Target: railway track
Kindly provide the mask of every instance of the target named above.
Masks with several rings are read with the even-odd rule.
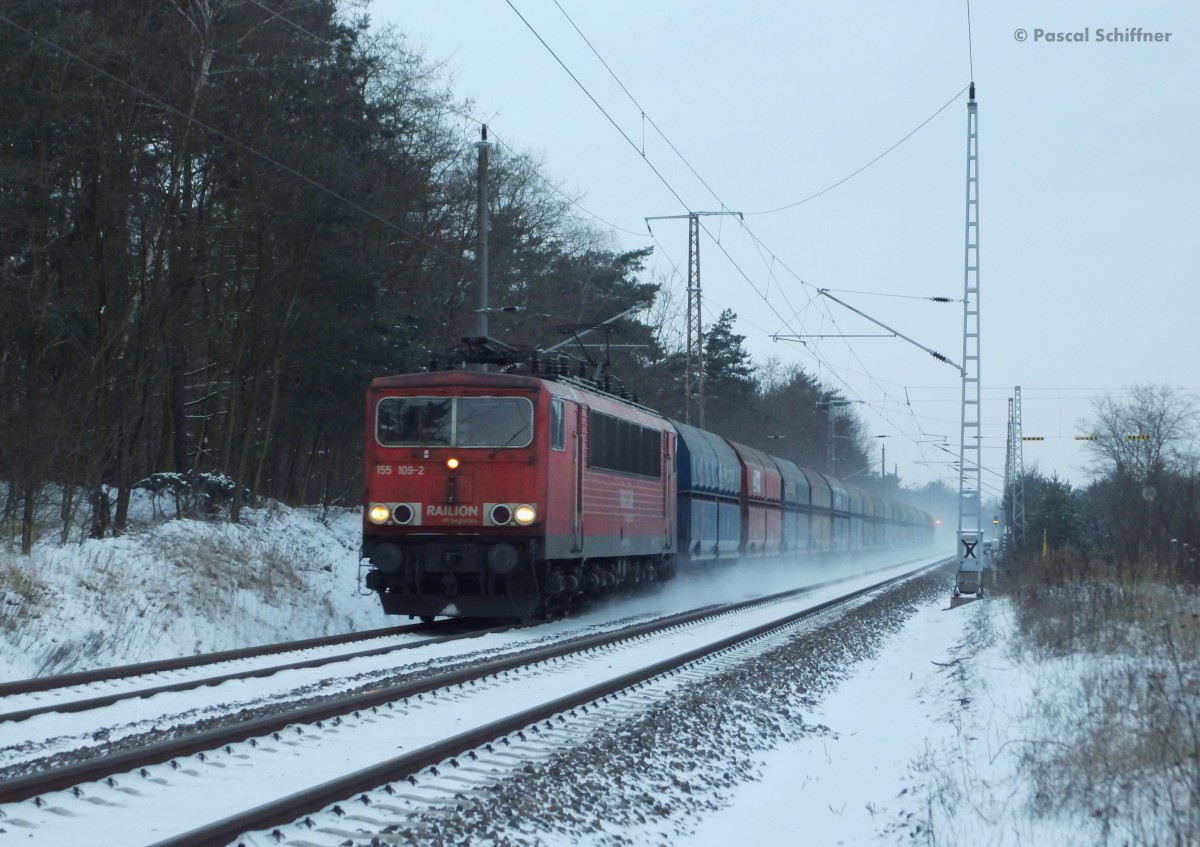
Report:
[[[0,684],[0,723],[22,721],[44,714],[88,711],[127,700],[218,685],[226,681],[262,678],[287,671],[322,667],[351,660],[386,655],[400,651],[512,630],[522,625],[512,624],[488,628],[464,629],[464,625],[451,619],[427,624],[408,625],[234,650],[18,681]],[[363,649],[357,645],[377,641],[380,645]]]
[[[706,611],[552,645],[296,709],[285,710],[87,761],[52,767],[0,782],[0,827],[29,836],[25,843],[132,843],[127,822],[133,815],[141,842],[175,846],[228,843],[244,832],[282,826],[333,805],[327,816],[342,818],[347,797],[370,806],[363,793],[406,777],[410,787],[422,770],[436,767],[494,770],[503,745],[555,737],[551,747],[579,730],[575,724],[602,702],[632,689],[669,685],[671,676],[758,641],[782,636],[779,631],[911,575],[907,573],[818,604],[804,598],[814,591],[752,601],[718,611]],[[96,839],[97,833],[116,834],[111,842]],[[222,821],[220,816],[232,808],[241,810]]]
[[[96,669],[72,673],[12,681],[0,683],[0,698],[95,684],[100,682],[165,673],[191,668],[204,667],[244,659],[253,659],[310,649],[357,643],[388,636],[409,634],[425,630],[426,624],[392,627],[250,647],[183,657]]]

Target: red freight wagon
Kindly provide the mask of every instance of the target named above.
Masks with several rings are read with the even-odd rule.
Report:
[[[762,451],[730,441],[742,465],[742,555],[777,554],[781,548],[782,536],[782,477],[774,459]]]
[[[575,598],[607,588],[672,576],[674,565],[675,517],[674,430],[665,419],[646,409],[563,379],[552,381],[531,376],[456,370],[377,378],[367,392],[363,555],[374,565],[366,584],[379,593],[385,612],[431,618],[437,615],[526,617],[566,610]]]

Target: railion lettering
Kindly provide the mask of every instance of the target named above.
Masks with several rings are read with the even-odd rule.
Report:
[[[426,516],[433,517],[477,517],[479,513],[479,506],[469,505],[428,505],[426,508]]]

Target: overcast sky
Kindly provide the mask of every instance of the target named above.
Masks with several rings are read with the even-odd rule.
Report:
[[[773,335],[864,335],[884,332],[816,292],[819,287],[957,363],[962,361],[967,126],[966,87],[974,76],[979,107],[980,305],[985,485],[999,491],[1004,470],[1008,397],[1023,386],[1023,434],[1047,439],[1024,444],[1024,462],[1082,485],[1088,478],[1080,421],[1090,417],[1090,399],[1146,380],[1200,395],[1195,324],[1200,305],[1195,269],[1197,93],[1200,89],[1200,6],[1183,2],[973,3],[969,41],[966,3],[833,3],[690,0],[371,0],[372,22],[399,26],[430,61],[444,61],[458,97],[471,100],[496,141],[544,156],[547,171],[615,234],[619,248],[655,247],[654,268],[686,304],[687,221],[656,221],[649,236],[645,217],[722,210],[745,212],[745,219],[706,217],[700,250],[706,325],[730,307],[754,357],[795,362],[863,404],[856,407],[906,484],[958,480],[950,456],[918,441],[946,436],[957,453],[961,383],[958,371],[897,338],[808,338],[806,346]],[[1163,38],[1144,42],[1101,41],[1102,33],[1140,28]],[[1087,41],[1049,41],[1037,31],[1086,34]],[[853,177],[830,189],[912,133],[911,137]]]

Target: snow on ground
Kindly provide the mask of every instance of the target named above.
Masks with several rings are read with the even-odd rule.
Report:
[[[1046,742],[1032,706],[1040,677],[1009,657],[1010,617],[1006,600],[991,599],[950,610],[945,599],[921,608],[876,657],[863,663],[806,719],[831,731],[774,749],[763,757],[762,780],[741,785],[729,806],[705,820],[688,842],[693,847],[727,847],[730,843],[852,845],[872,844],[1007,845],[1094,845],[1102,837],[1085,822],[1031,816],[1026,781],[1020,771],[1021,745]]]
[[[654,827],[623,827],[611,837],[556,829],[526,830],[511,843],[686,844],[715,847],[731,843],[1061,845],[1098,843],[1104,839],[1089,821],[1031,815],[1030,780],[1021,774],[1022,752],[1029,744],[1050,744],[1034,703],[1082,672],[1084,664],[1067,662],[1034,665],[1009,648],[1013,617],[1005,599],[991,598],[948,611],[948,594],[920,604],[902,624],[880,635],[875,653],[830,676],[837,684],[804,700],[802,731],[783,740],[756,739],[743,776],[732,779],[702,809],[669,834]],[[141,521],[122,538],[59,543],[44,537],[28,557],[0,549],[0,679],[8,680],[402,623],[383,615],[373,597],[358,591],[358,514],[356,510],[324,511],[273,506],[248,510],[241,525],[199,520]]]
[[[131,530],[120,538],[73,540],[60,546],[56,532],[40,539],[28,557],[0,547],[0,679],[11,680],[394,625],[403,622],[384,616],[373,594],[361,594],[358,587],[358,550],[361,519],[357,510],[292,509],[276,504],[244,510],[242,524],[192,519],[152,520],[149,494],[141,493]]]

